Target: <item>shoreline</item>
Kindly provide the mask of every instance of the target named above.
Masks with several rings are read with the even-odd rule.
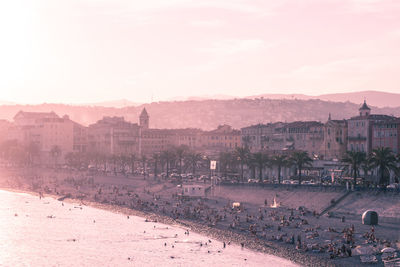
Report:
[[[113,204],[107,204],[94,201],[75,198],[72,196],[66,198],[62,201],[71,203],[80,204],[94,208],[127,215],[140,217],[151,222],[156,222],[183,228],[187,228],[196,233],[213,238],[222,242],[232,242],[238,245],[245,242],[245,248],[249,249],[253,251],[275,256],[291,261],[302,266],[345,266],[342,261],[340,264],[328,259],[307,253],[307,254],[300,252],[286,244],[275,243],[265,240],[261,240],[255,237],[246,234],[242,234],[226,229],[220,229],[224,227],[211,227],[191,220],[183,219],[173,219],[172,217],[154,212],[138,210],[121,205]],[[0,189],[1,190],[17,193],[24,193],[38,196],[38,192],[30,190],[22,190],[17,188],[1,186]],[[63,196],[45,193],[43,197],[50,197],[56,200]]]

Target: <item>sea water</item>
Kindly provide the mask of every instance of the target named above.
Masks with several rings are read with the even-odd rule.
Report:
[[[231,244],[224,249],[222,242],[191,232],[186,236],[184,228],[151,222],[145,222],[144,218],[133,216],[128,217],[122,214],[86,206],[58,201],[50,197],[42,198],[33,195],[0,190],[0,266],[149,266],[297,266],[290,261],[271,255],[256,252]]]

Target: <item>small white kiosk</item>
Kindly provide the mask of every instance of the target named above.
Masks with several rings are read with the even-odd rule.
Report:
[[[202,185],[183,185],[181,189],[182,196],[191,197],[205,197],[205,193],[206,187]]]

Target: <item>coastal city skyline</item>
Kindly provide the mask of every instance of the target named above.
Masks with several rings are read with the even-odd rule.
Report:
[[[400,0],[45,0],[0,0],[0,266],[190,266],[355,267],[359,266],[400,267]]]

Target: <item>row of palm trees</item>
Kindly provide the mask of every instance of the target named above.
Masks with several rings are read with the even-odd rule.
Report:
[[[16,141],[18,140],[10,140],[0,144],[0,157],[11,162],[22,165],[32,165],[37,162],[40,156],[40,151],[39,147],[36,143],[32,142],[26,145],[21,144]],[[60,157],[62,152],[59,146],[55,145],[50,149],[49,153],[54,162],[55,165],[57,165],[57,162]]]
[[[263,152],[251,153],[247,147],[239,147],[232,151],[220,152],[219,155],[212,157],[204,155],[185,146],[180,146],[172,146],[165,150],[154,153],[150,156],[133,154],[127,155],[108,155],[103,153],[93,152],[75,152],[67,153],[64,157],[65,163],[71,167],[78,168],[85,168],[91,165],[97,170],[102,169],[105,171],[112,167],[115,172],[130,169],[133,175],[139,167],[145,174],[149,166],[153,167],[153,172],[156,177],[160,170],[168,177],[172,172],[176,172],[179,176],[184,172],[188,171],[195,174],[199,169],[209,171],[211,161],[216,160],[219,165],[219,170],[222,175],[227,177],[229,173],[240,173],[241,180],[244,181],[244,166],[253,171],[253,177],[256,176],[255,170],[257,167],[259,179],[262,180],[263,174],[263,170],[267,167],[277,167],[278,171],[278,180],[281,181],[281,171],[283,167],[296,166],[301,180],[301,171],[305,166],[309,166],[312,161],[308,156],[306,152],[296,151],[290,154],[278,154],[270,156]],[[39,148],[33,143],[25,147],[12,141],[1,145],[0,150],[2,157],[10,161],[23,165],[33,165],[39,157]],[[51,149],[50,154],[54,165],[57,165],[62,154],[61,147],[55,146]]]
[[[233,170],[238,163],[240,167],[240,176],[243,182],[244,178],[244,166],[251,170],[253,178],[257,176],[260,181],[263,181],[263,172],[265,168],[276,168],[278,173],[278,183],[281,183],[281,172],[284,167],[292,168],[293,166],[297,171],[300,184],[301,182],[301,173],[304,168],[311,166],[312,160],[305,151],[291,151],[291,153],[282,153],[270,155],[270,154],[263,152],[259,152],[251,153],[247,147],[239,147],[231,152],[222,152],[219,158],[220,166],[222,169],[222,173],[227,173],[227,166],[233,166]],[[258,171],[258,175],[257,175],[256,170]]]
[[[302,180],[302,172],[306,167],[311,167],[313,161],[305,151],[296,151],[274,154],[259,152],[251,153],[247,146],[239,147],[232,151],[225,151],[214,157],[206,156],[185,146],[180,146],[172,146],[165,150],[154,153],[150,156],[133,154],[129,155],[108,155],[95,152],[87,153],[69,153],[65,155],[65,161],[69,166],[79,168],[94,165],[98,170],[102,165],[104,170],[107,170],[107,166],[113,166],[114,171],[130,169],[133,175],[138,166],[142,169],[145,175],[149,165],[153,168],[153,172],[156,177],[160,170],[168,177],[172,172],[176,172],[180,177],[183,172],[189,171],[194,174],[200,169],[209,171],[211,160],[217,160],[219,172],[226,178],[231,174],[238,174],[243,182],[244,178],[245,165],[251,172],[251,176],[263,181],[263,171],[267,168],[276,168],[278,181],[281,184],[281,173],[283,168],[295,168],[300,184]],[[368,155],[364,152],[354,151],[347,151],[343,156],[341,161],[354,180],[355,185],[361,169],[364,174],[364,179],[375,171],[380,185],[385,185],[389,184],[390,173],[395,173],[396,183],[400,172],[400,155],[396,155],[388,148],[383,147],[374,149]],[[0,156],[10,161],[23,165],[32,165],[39,154],[39,149],[34,143],[24,146],[12,141],[0,144]],[[62,153],[61,148],[56,146],[51,149],[50,154],[56,166]]]
[[[151,155],[142,155],[132,154],[128,155],[124,154],[118,155],[108,155],[96,152],[88,153],[68,153],[65,157],[67,164],[73,167],[78,167],[91,165],[98,169],[107,170],[107,166],[112,166],[115,172],[118,171],[124,171],[129,168],[133,175],[137,169],[141,169],[144,175],[148,171],[149,167],[153,167],[154,176],[158,175],[160,171],[165,173],[166,177],[170,175],[172,171],[176,171],[180,176],[184,170],[185,171],[189,170],[194,174],[198,168],[203,165],[204,158],[201,154],[191,150],[186,146],[173,146],[163,151],[154,153]]]
[[[244,179],[244,166],[247,166],[252,172],[252,177],[256,177],[256,168],[258,171],[258,177],[260,181],[263,179],[263,170],[266,168],[277,168],[278,183],[281,183],[281,174],[282,168],[295,168],[300,185],[302,180],[302,171],[312,166],[313,161],[305,151],[293,151],[290,153],[269,155],[262,152],[250,153],[249,149],[245,147],[240,147],[232,152],[222,152],[220,155],[220,162],[222,171],[226,173],[226,166],[235,166],[235,161],[239,162],[241,171],[241,178]],[[390,184],[390,172],[394,173],[395,182],[399,184],[400,166],[400,154],[396,156],[390,148],[385,147],[381,147],[372,150],[368,155],[364,152],[348,151],[342,156],[341,162],[344,163],[344,170],[350,172],[354,180],[355,185],[357,181],[357,177],[360,177],[360,170],[363,170],[365,179],[375,170],[377,174],[378,184],[384,186]]]
[[[390,148],[384,147],[373,149],[371,153],[367,154],[365,152],[355,151],[347,151],[342,159],[343,163],[347,164],[347,169],[351,174],[354,180],[354,184],[356,184],[357,177],[361,176],[360,175],[360,170],[363,170],[364,174],[364,179],[368,176],[370,172],[376,170],[377,174],[378,182],[381,185],[388,185],[390,181],[390,174],[392,171],[395,175],[395,179],[397,183],[399,182],[398,177],[400,169],[399,170],[398,164],[400,161],[400,155],[396,156]]]

